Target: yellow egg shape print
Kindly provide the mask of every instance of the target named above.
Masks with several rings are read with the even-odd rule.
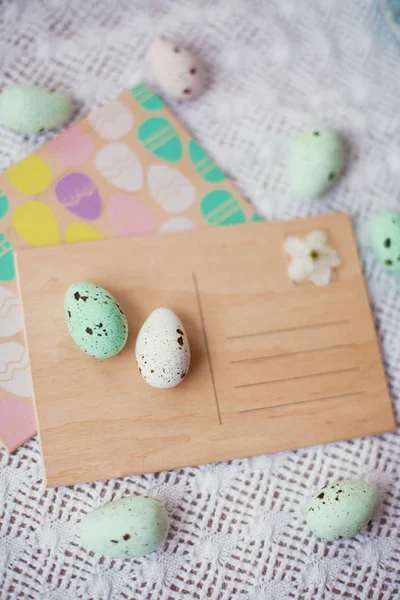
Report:
[[[94,241],[103,240],[106,238],[103,234],[92,227],[83,223],[78,222],[68,225],[66,231],[66,239],[67,243],[73,243],[87,241]]]
[[[31,195],[38,194],[47,188],[51,182],[51,172],[46,162],[36,155],[32,154],[7,170],[8,175],[13,186],[20,192],[24,194]]]
[[[38,200],[33,200],[25,203],[16,209],[13,215],[13,224],[18,234],[27,242],[35,246],[44,246],[55,245],[60,242],[60,237],[58,223],[51,209],[45,204]]]

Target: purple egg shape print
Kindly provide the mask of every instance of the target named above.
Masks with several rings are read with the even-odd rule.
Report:
[[[59,202],[72,213],[85,220],[95,220],[100,216],[102,204],[101,197],[94,181],[84,173],[74,172],[66,175],[57,182],[55,189],[56,196]]]

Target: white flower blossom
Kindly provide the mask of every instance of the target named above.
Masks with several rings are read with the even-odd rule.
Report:
[[[331,280],[332,270],[340,265],[341,261],[337,252],[329,246],[327,238],[326,231],[318,230],[310,233],[304,239],[292,236],[287,238],[284,245],[285,252],[291,257],[288,269],[288,275],[291,280],[297,282],[311,281],[317,286],[326,286]]]

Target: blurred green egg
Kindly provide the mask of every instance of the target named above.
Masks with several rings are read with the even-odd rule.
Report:
[[[343,167],[344,161],[344,152],[343,145],[336,133],[328,129],[316,128],[302,133],[296,137],[292,143],[288,165],[289,179],[294,191],[302,199],[314,199],[326,193],[336,181]]]
[[[17,132],[27,134],[41,133],[57,127],[63,123],[69,118],[72,108],[72,102],[70,98],[63,94],[33,85],[20,85],[6,89],[0,96],[0,120],[1,124]]]
[[[380,262],[384,264],[387,270],[392,273],[400,272],[400,212],[383,211],[374,215],[370,224],[370,238],[372,247],[377,258]]]

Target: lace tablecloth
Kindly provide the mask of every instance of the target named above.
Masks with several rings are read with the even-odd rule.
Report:
[[[285,218],[340,211],[351,213],[357,227],[364,267],[381,341],[387,373],[397,413],[400,387],[399,280],[388,275],[374,260],[366,239],[366,226],[371,213],[378,208],[397,208],[400,185],[400,47],[374,3],[363,0],[229,0],[205,1],[53,0],[14,0],[0,4],[1,87],[28,81],[70,92],[77,98],[76,119],[145,76],[144,57],[149,42],[159,32],[188,43],[210,66],[211,81],[208,92],[194,103],[172,107],[266,218]],[[37,439],[31,440],[12,455],[0,449],[0,600],[133,600],[158,599],[326,600],[343,598],[389,600],[400,597],[400,489],[399,485],[400,439],[397,433],[227,463],[45,491]],[[165,502],[171,518],[170,534],[164,551],[139,560],[116,560],[94,556],[79,545],[74,526],[93,507],[135,492],[153,495]],[[315,540],[303,521],[301,511],[308,494],[328,481],[349,476],[379,483],[383,499],[379,514],[367,530],[350,540],[331,543]],[[322,201],[297,203],[286,181],[285,159],[289,138],[307,125],[323,123],[338,130],[346,141],[348,167],[344,177]],[[25,139],[1,129],[0,165],[3,169],[44,142],[45,136]]]

